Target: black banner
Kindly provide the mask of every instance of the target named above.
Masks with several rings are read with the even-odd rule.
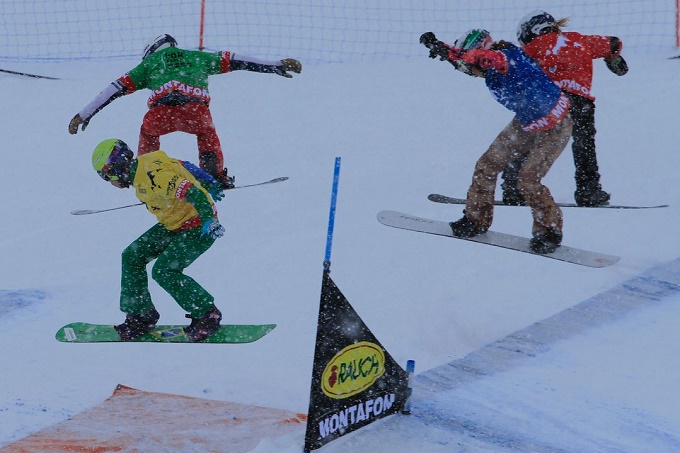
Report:
[[[305,441],[305,453],[316,449],[339,437],[384,417],[401,411],[407,398],[408,375],[393,359],[367,327],[332,280],[328,271],[324,271],[310,393],[310,400]]]

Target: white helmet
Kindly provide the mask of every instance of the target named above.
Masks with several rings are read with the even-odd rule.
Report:
[[[142,59],[146,58],[151,54],[159,50],[164,49],[170,47],[177,47],[177,41],[171,36],[167,34],[162,35],[158,36],[150,41],[148,43],[145,47]]]
[[[526,45],[538,36],[552,31],[556,31],[557,27],[554,17],[548,13],[542,10],[534,10],[521,19],[517,29],[517,39],[521,45]]]

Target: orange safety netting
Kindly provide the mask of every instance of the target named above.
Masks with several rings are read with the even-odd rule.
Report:
[[[307,419],[306,415],[280,409],[254,406],[168,394],[141,391],[119,384],[109,398],[97,406],[0,449],[0,453],[67,452],[85,453],[173,451],[190,452],[223,452],[238,453],[251,451],[263,440],[281,437],[296,431],[302,432]]]

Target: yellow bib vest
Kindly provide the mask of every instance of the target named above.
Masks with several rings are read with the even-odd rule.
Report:
[[[195,227],[201,224],[197,211],[192,204],[185,200],[186,191],[193,185],[203,191],[210,201],[215,215],[217,215],[215,205],[208,193],[184,167],[180,161],[167,156],[165,152],[161,150],[137,156],[137,166],[132,185],[135,189],[137,198],[146,205],[148,211],[155,215],[159,223],[172,231]]]

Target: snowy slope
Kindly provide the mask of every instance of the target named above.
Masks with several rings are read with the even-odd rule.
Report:
[[[5,445],[102,402],[119,382],[140,389],[307,412],[307,408],[334,157],[343,157],[332,260],[332,276],[359,314],[400,364],[415,358],[418,375],[414,415],[392,417],[325,446],[323,451],[457,452],[470,451],[609,451],[616,452],[677,451],[680,444],[677,344],[680,296],[671,291],[642,307],[550,343],[532,359],[456,385],[435,386],[429,378],[442,368],[516,332],[608,291],[680,256],[680,194],[677,189],[677,79],[678,61],[660,53],[626,55],[632,71],[620,79],[598,64],[596,76],[598,151],[603,184],[617,204],[670,203],[667,209],[640,211],[565,209],[565,244],[622,256],[620,263],[605,269],[589,269],[472,243],[384,228],[374,218],[379,209],[393,209],[442,220],[457,220],[462,208],[431,203],[425,197],[433,191],[464,197],[475,161],[512,116],[491,99],[482,82],[454,72],[449,65],[427,59],[355,65],[309,65],[293,80],[262,74],[237,73],[211,78],[212,110],[231,172],[241,184],[286,175],[292,179],[282,184],[229,192],[218,208],[227,232],[188,272],[215,295],[228,323],[278,323],[277,329],[259,342],[242,346],[129,344],[72,345],[55,342],[54,331],[75,319],[110,324],[124,319],[117,307],[120,251],[155,221],[140,207],[89,216],[70,216],[72,209],[115,207],[135,202],[134,193],[105,185],[90,167],[90,152],[100,140],[118,136],[135,148],[146,99],[142,92],[117,100],[97,115],[85,132],[71,137],[66,130],[69,119],[105,85],[137,62],[28,65],[11,68],[61,77],[58,82],[4,76],[2,199],[0,298],[0,384],[0,445]],[[558,200],[573,201],[573,163],[568,149],[545,180]],[[527,208],[498,208],[493,229],[528,236],[532,222]],[[161,139],[162,148],[171,155],[196,162],[196,144],[190,136],[174,135]],[[184,323],[183,311],[154,284],[152,293],[163,323]],[[263,442],[255,452],[298,452],[304,443],[302,430],[297,436]]]

